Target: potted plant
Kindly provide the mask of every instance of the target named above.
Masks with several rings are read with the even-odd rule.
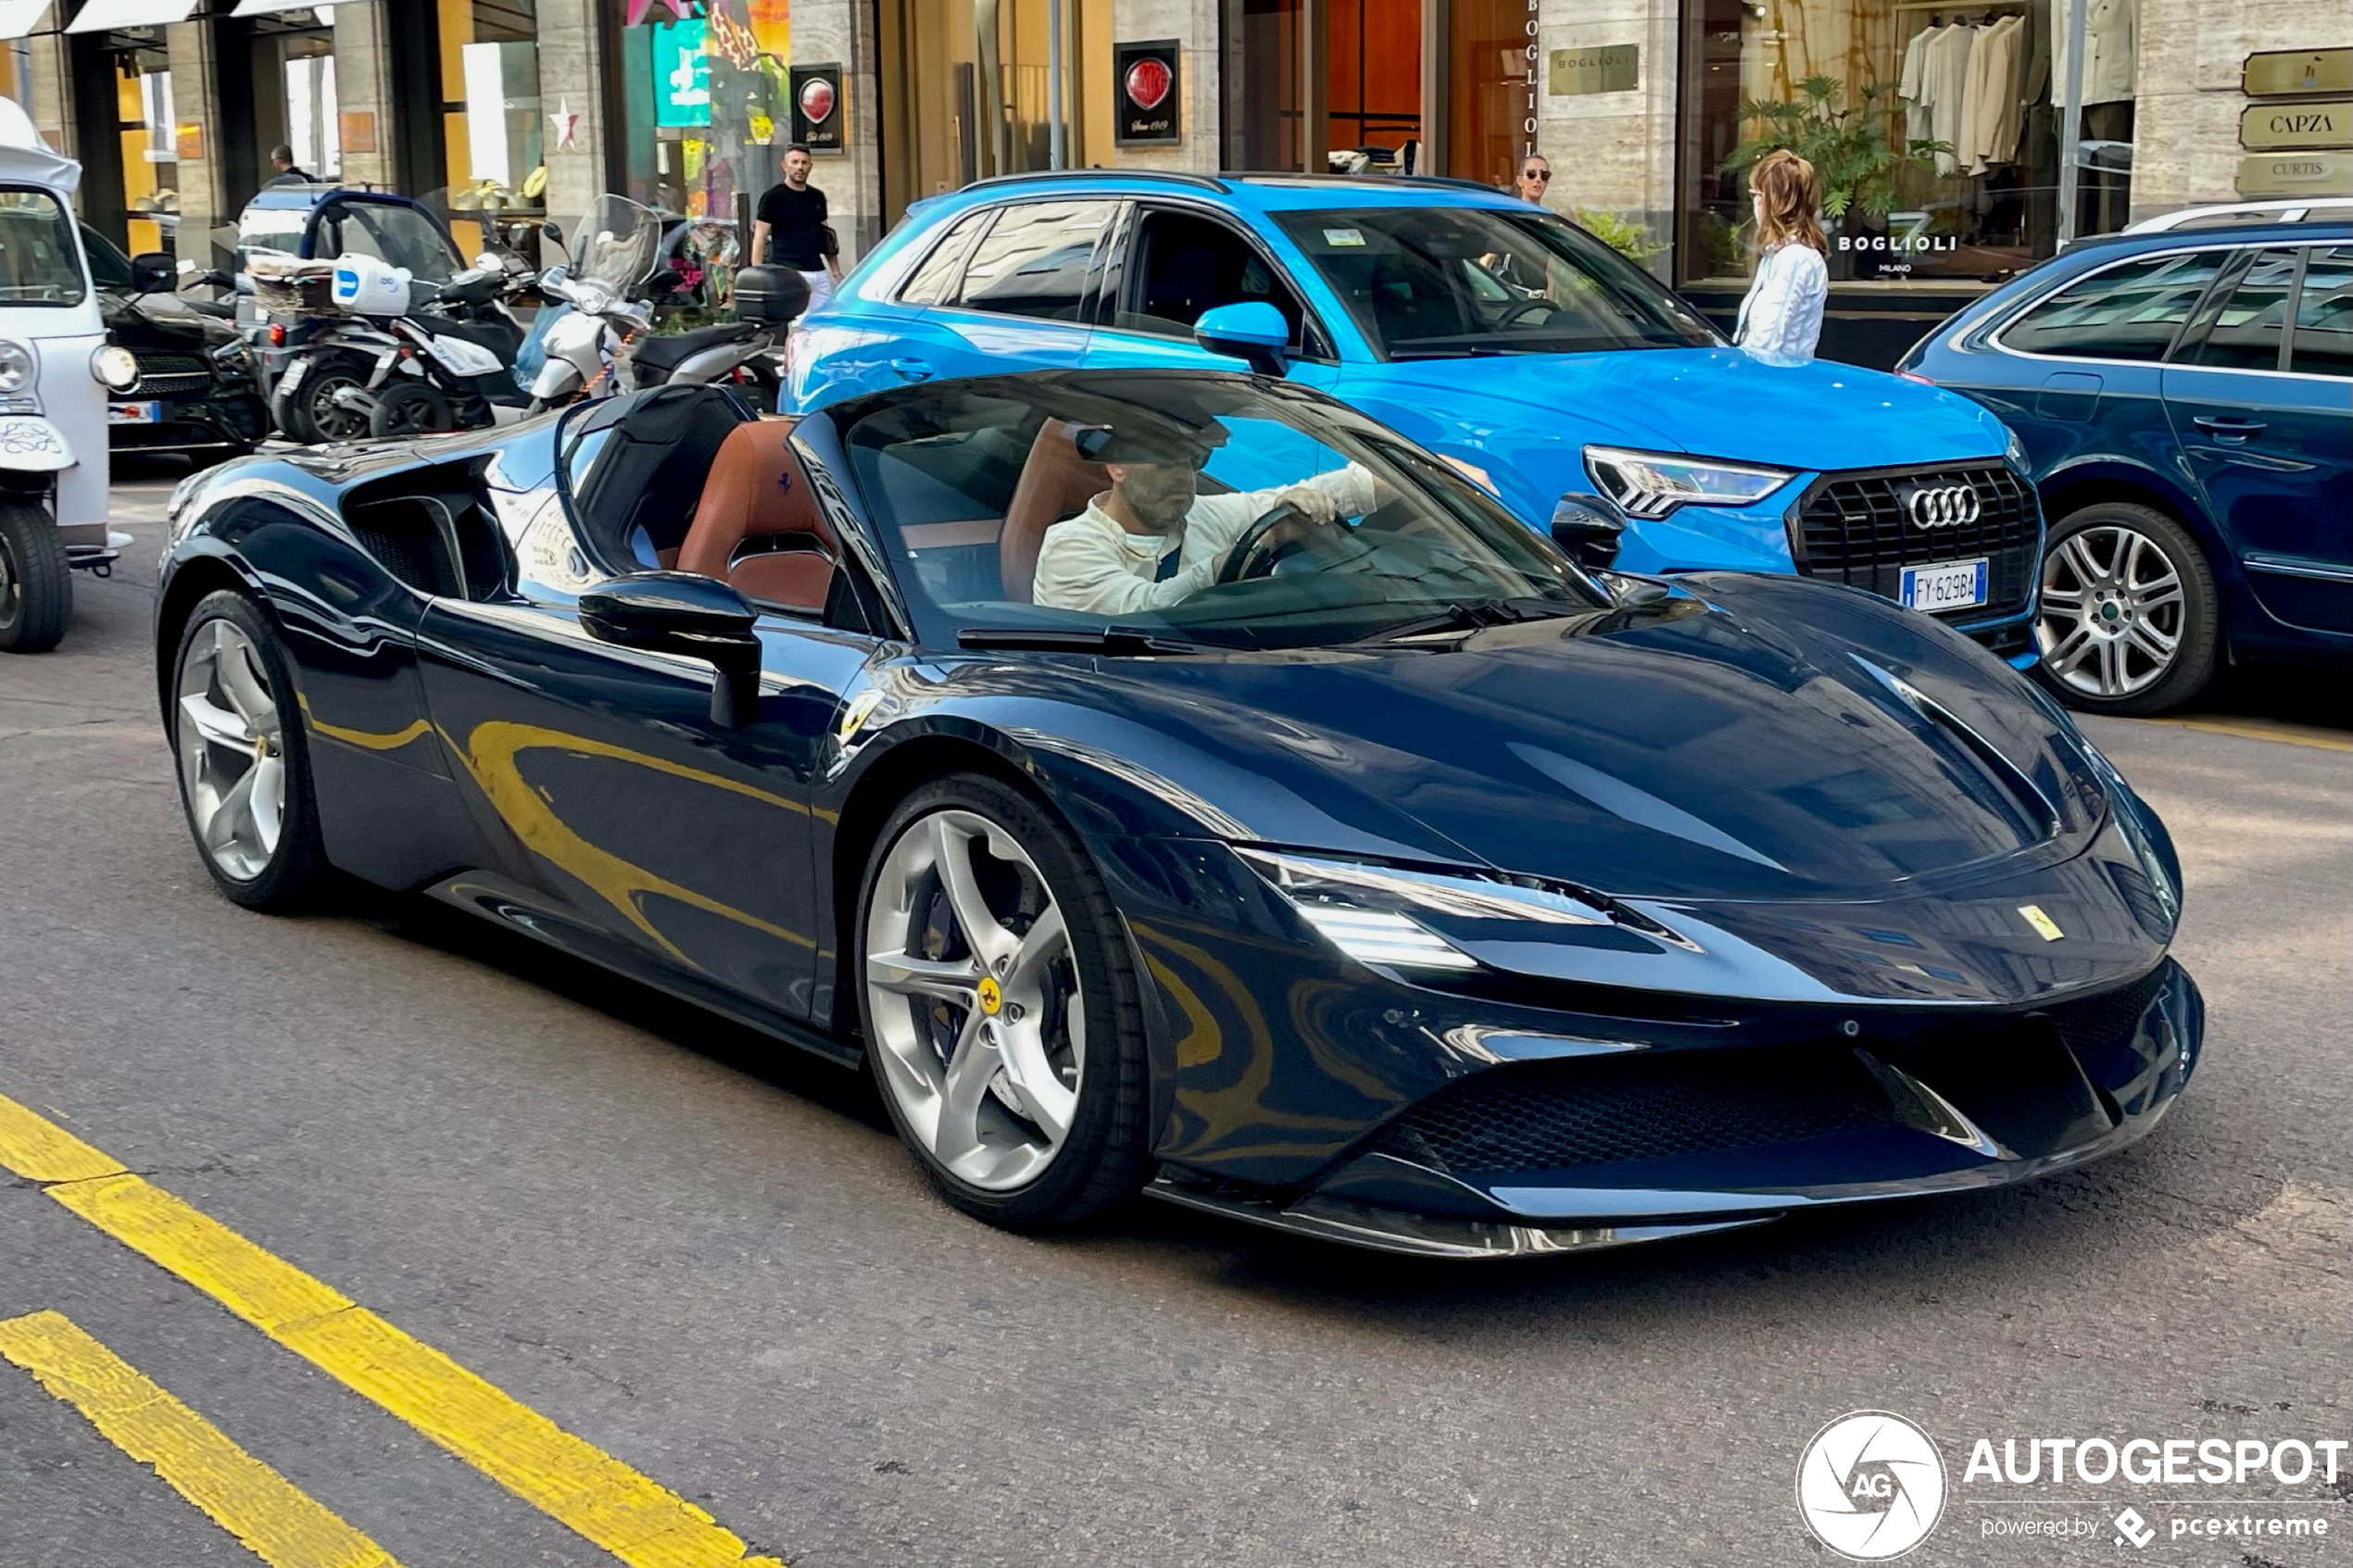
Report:
[[[1787,149],[1813,165],[1821,192],[1825,232],[1853,240],[1885,232],[1885,217],[1895,204],[1897,180],[1906,169],[1934,170],[1933,154],[1951,151],[1950,143],[1922,139],[1900,139],[1892,134],[1893,107],[1883,103],[1893,90],[1881,82],[1863,87],[1859,102],[1841,105],[1849,91],[1839,78],[1818,74],[1798,82],[1800,102],[1747,100],[1739,107],[1743,120],[1756,122],[1757,133],[1735,147],[1721,165],[1726,173],[1743,174],[1768,153]],[[1830,262],[1833,276],[1877,275],[1877,253],[1861,265],[1854,249],[1839,249],[1834,239]]]

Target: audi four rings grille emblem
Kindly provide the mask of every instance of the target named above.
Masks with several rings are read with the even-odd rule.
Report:
[[[1910,493],[1905,504],[1912,524],[1922,529],[1935,529],[1975,523],[1981,515],[1982,504],[1974,488],[1967,485],[1916,488]]]

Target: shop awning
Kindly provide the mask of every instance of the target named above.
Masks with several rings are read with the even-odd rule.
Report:
[[[165,25],[185,21],[195,10],[198,0],[89,0],[64,31],[69,33],[90,32],[120,28]]]
[[[341,4],[358,3],[358,0],[297,0],[296,4],[285,0],[239,0],[230,15],[244,18],[291,12],[323,10]]]
[[[39,28],[53,0],[0,0],[0,41],[12,42],[25,37]]]

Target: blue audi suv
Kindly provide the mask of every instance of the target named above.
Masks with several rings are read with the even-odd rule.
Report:
[[[2209,227],[2199,214],[2169,215],[2159,225],[2080,245],[1959,313],[1909,352],[1898,371],[1966,394],[2003,418],[2022,439],[2050,525],[2035,629],[2043,678],[2067,701],[2086,710],[2139,715],[2178,707],[2197,696],[2225,661],[2291,660],[2347,668],[2353,660],[2353,225],[2220,209]]]
[[[1801,574],[1853,585],[1931,612],[2023,669],[2034,659],[2030,626],[2043,518],[2019,447],[1998,419],[1967,399],[1841,363],[1768,364],[1736,348],[1674,293],[1582,231],[1543,209],[1465,182],[1286,174],[1208,176],[1123,170],[1003,177],[920,203],[795,334],[790,397],[799,411],[916,382],[1023,370],[1252,366],[1331,393],[1438,454],[1592,562],[1642,574],[1724,569]]]

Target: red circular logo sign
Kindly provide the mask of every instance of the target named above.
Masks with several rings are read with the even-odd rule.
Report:
[[[1173,73],[1165,63],[1156,58],[1147,57],[1137,60],[1126,71],[1124,89],[1131,102],[1139,108],[1149,111],[1158,107],[1167,95],[1173,83]]]
[[[835,88],[830,82],[821,77],[809,80],[804,84],[799,95],[799,107],[805,119],[812,124],[821,123],[830,117],[836,107],[837,96]]]

